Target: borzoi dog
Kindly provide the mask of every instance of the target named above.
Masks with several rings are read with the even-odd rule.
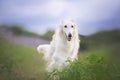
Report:
[[[60,25],[55,32],[55,34],[54,34],[51,42],[49,43],[51,44],[39,45],[37,48],[37,49],[39,53],[43,53],[44,54],[44,58],[48,63],[46,70],[49,72],[50,72],[57,69],[58,70],[62,70],[64,66],[65,66],[70,63],[66,62],[66,61],[68,58],[72,60],[73,60],[78,57],[77,56],[77,55],[79,47],[79,40],[78,31],[76,25],[72,20],[67,20],[69,21],[63,21]]]

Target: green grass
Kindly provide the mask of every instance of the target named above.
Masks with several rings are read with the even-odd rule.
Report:
[[[24,47],[25,46],[14,45],[10,43],[0,40],[0,80],[49,80],[49,75],[53,74],[54,75],[59,75],[60,79],[61,80],[120,80],[120,60],[118,54],[110,52],[111,51],[106,49],[94,50],[89,51],[79,54],[79,58],[77,59],[73,62],[69,60],[67,61],[71,64],[69,66],[65,67],[66,68],[62,71],[57,71],[50,73],[46,74],[45,69],[45,63],[43,59],[42,60],[42,55],[38,54],[36,50],[36,49]]]
[[[81,54],[80,53],[80,58],[79,56],[78,60],[76,60],[73,62],[69,60],[67,61],[71,64],[70,65],[66,67],[63,71],[56,71],[51,73],[54,75],[58,75],[60,76],[60,80],[120,80],[120,64],[115,62],[114,60],[110,55],[109,53],[108,55],[108,51],[104,50],[100,50],[98,51],[89,51],[89,53]]]
[[[44,80],[45,68],[44,70],[45,66],[45,63],[42,58],[42,55],[39,55],[36,50],[37,49],[22,47],[24,46],[17,46],[10,43],[5,42],[2,40],[0,40],[0,80]]]

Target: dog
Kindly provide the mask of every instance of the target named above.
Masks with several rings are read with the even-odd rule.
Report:
[[[78,31],[76,24],[71,20],[68,20],[61,22],[60,26],[56,29],[55,33],[52,38],[52,42],[51,40],[50,44],[40,45],[37,47],[37,51],[40,53],[43,53],[44,54],[44,58],[48,63],[46,70],[49,72],[52,72],[54,70],[62,70],[65,66],[69,64],[66,60],[69,59],[73,60],[72,61],[76,58],[77,58],[78,51],[79,47],[79,42],[80,42],[79,38]]]

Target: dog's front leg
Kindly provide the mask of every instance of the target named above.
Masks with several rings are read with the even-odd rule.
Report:
[[[73,61],[76,57],[77,59],[78,54],[79,44],[78,42],[75,46],[77,47],[74,49],[73,50],[71,57]]]

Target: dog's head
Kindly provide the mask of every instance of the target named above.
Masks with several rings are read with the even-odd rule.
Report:
[[[65,38],[67,41],[72,41],[72,40],[76,35],[77,32],[75,23],[71,20],[67,20],[69,21],[63,21],[61,25],[61,33]]]

